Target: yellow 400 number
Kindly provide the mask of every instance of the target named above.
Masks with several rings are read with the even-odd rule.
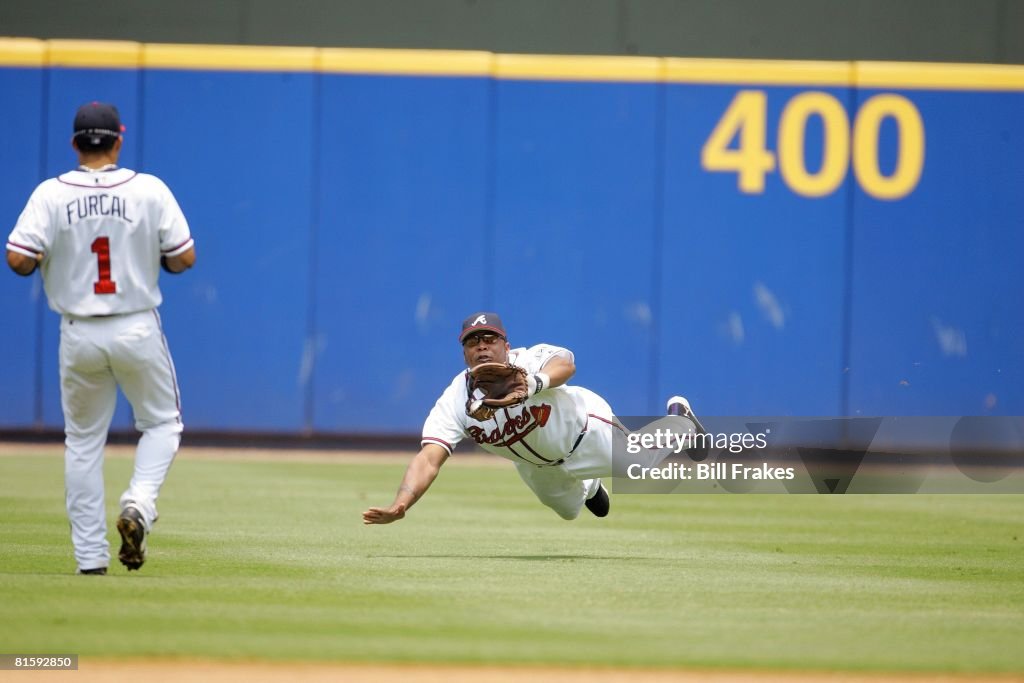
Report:
[[[781,114],[777,135],[778,168],[788,187],[801,196],[820,197],[833,193],[843,182],[850,164],[851,148],[855,176],[866,193],[880,199],[894,200],[908,195],[918,185],[924,164],[924,126],[919,112],[911,101],[896,94],[878,94],[866,100],[857,113],[851,134],[848,118],[842,104],[832,95],[822,92],[804,92],[790,99]],[[738,92],[702,148],[702,165],[705,170],[737,173],[739,190],[749,194],[763,193],[765,186],[765,174],[776,170],[776,155],[767,149],[767,97],[764,91],[744,90]],[[899,147],[896,166],[891,175],[883,175],[878,163],[878,141],[881,124],[885,118],[894,118],[899,130]],[[824,139],[821,167],[814,171],[807,169],[804,153],[806,125],[810,116],[819,116],[823,123]],[[731,149],[730,142],[738,136],[738,145]]]

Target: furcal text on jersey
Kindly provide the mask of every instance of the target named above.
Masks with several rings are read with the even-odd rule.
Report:
[[[66,204],[67,221],[70,226],[80,220],[98,216],[119,218],[129,223],[134,222],[128,215],[128,203],[124,198],[113,194],[102,193],[97,195],[93,194],[76,198]]]

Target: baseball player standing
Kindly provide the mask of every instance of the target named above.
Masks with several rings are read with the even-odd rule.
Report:
[[[121,498],[117,525],[122,541],[118,559],[130,570],[138,570],[145,561],[147,536],[158,517],[156,499],[180,443],[182,428],[179,393],[172,361],[156,308],[163,300],[158,284],[159,269],[178,274],[194,265],[195,252],[188,224],[169,188],[157,177],[117,166],[124,132],[116,106],[94,102],[79,107],[74,120],[71,144],[78,154],[79,168],[43,182],[34,190],[7,241],[7,264],[17,273],[27,277],[39,267],[50,307],[62,316],[59,352],[62,406],[65,422],[65,467],[66,501],[78,574],[106,574],[109,560],[104,503],[103,454],[119,385],[132,406],[136,428],[143,433],[137,447],[132,480]]]
[[[402,519],[409,508],[425,494],[454,448],[463,438],[470,437],[483,449],[513,461],[521,478],[542,503],[566,520],[575,519],[584,506],[598,518],[609,514],[611,500],[600,478],[612,476],[613,429],[623,430],[605,399],[585,388],[566,384],[575,372],[574,356],[568,349],[544,344],[512,349],[498,314],[483,311],[465,319],[459,338],[468,370],[458,373],[438,400],[424,423],[420,450],[409,465],[395,499],[389,507],[371,507],[363,513],[364,524],[386,524]],[[473,375],[477,369],[493,363],[516,366],[525,370],[525,400],[496,410],[480,409],[479,390],[473,388]],[[669,400],[669,415],[693,418],[687,400],[680,396]]]

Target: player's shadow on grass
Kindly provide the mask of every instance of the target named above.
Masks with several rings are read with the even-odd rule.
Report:
[[[412,554],[408,555],[387,555],[373,556],[382,559],[489,559],[531,561],[565,561],[588,560],[634,560],[655,559],[632,556],[570,555],[565,554],[559,555],[506,555],[502,554],[480,555],[456,554]]]

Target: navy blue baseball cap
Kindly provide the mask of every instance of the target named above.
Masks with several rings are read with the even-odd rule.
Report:
[[[95,101],[83,105],[78,109],[74,120],[73,129],[75,138],[84,137],[88,138],[90,143],[94,145],[100,144],[103,138],[121,136],[125,129],[121,122],[118,110],[114,105]]]
[[[473,314],[465,319],[462,324],[462,328],[459,339],[460,343],[464,343],[466,338],[473,333],[480,331],[487,332],[499,335],[502,339],[507,339],[505,329],[500,318],[497,313],[491,312],[479,312]]]

